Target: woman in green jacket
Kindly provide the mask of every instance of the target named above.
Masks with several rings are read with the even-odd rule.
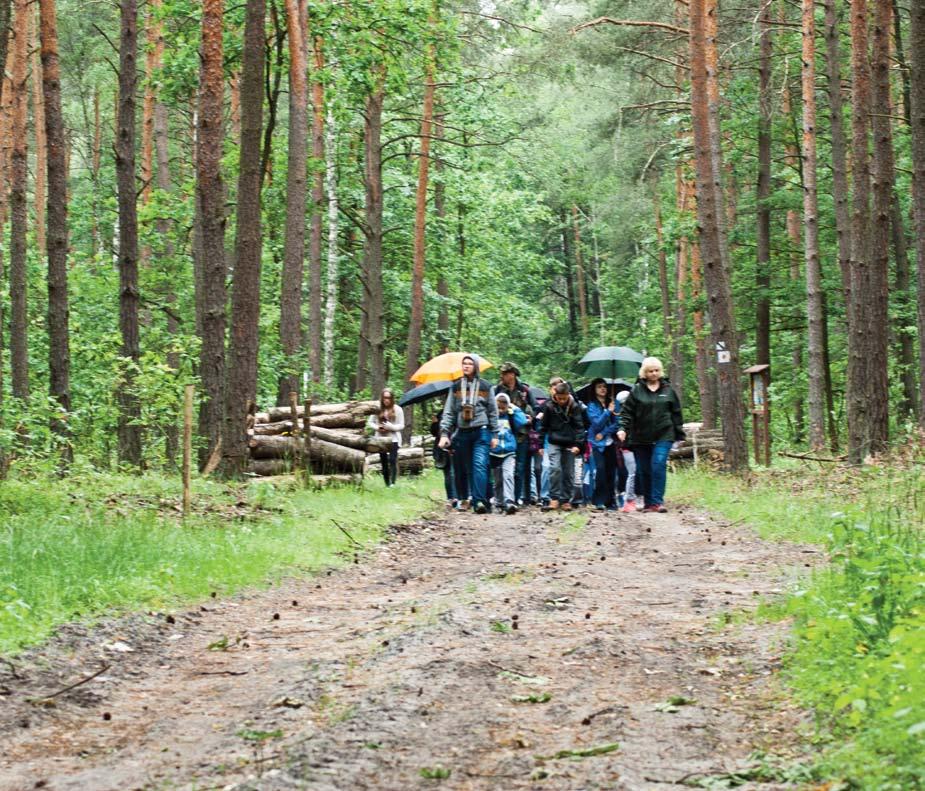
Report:
[[[663,503],[666,486],[668,454],[674,442],[684,439],[683,422],[680,400],[664,375],[661,361],[654,357],[647,357],[641,364],[639,378],[624,403],[620,414],[621,428],[617,435],[620,440],[626,442],[632,450],[636,461],[637,477],[637,493],[642,492],[645,504],[644,511],[663,513],[667,511]]]

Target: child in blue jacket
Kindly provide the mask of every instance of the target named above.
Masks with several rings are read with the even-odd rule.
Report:
[[[527,417],[521,409],[513,404],[505,393],[498,393],[495,398],[498,410],[498,444],[490,453],[491,463],[494,474],[494,487],[497,504],[509,514],[517,512],[515,485],[515,477],[517,442],[516,435],[519,429],[527,425]]]

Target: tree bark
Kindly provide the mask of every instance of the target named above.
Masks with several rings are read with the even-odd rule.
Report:
[[[241,138],[236,221],[235,260],[232,291],[232,317],[223,430],[221,471],[225,477],[238,477],[245,471],[247,463],[247,416],[256,396],[259,331],[261,254],[261,186],[262,181],[260,144],[263,110],[265,0],[246,0],[241,87]]]
[[[844,114],[841,87],[841,58],[839,50],[839,21],[835,0],[825,0],[825,25],[827,90],[829,107],[835,219],[839,263],[844,298],[850,325],[851,295],[851,220],[849,206],[849,188],[847,162],[847,144],[843,119]]]
[[[690,0],[691,104],[697,169],[698,213],[705,285],[707,290],[712,338],[715,348],[728,352],[728,361],[720,362],[718,374],[723,436],[725,445],[724,464],[727,470],[735,472],[747,469],[748,459],[744,428],[744,411],[739,380],[738,340],[735,325],[729,276],[724,254],[725,247],[722,208],[722,179],[721,154],[716,137],[719,131],[716,82],[717,74],[716,42],[714,36],[716,8],[714,0]]]
[[[366,315],[366,336],[368,343],[368,360],[371,392],[378,393],[385,387],[385,348],[382,267],[383,217],[382,154],[381,136],[384,95],[385,67],[377,64],[374,68],[373,78],[375,86],[372,92],[367,96],[365,108],[365,159],[364,180],[366,204],[365,208],[364,285],[364,307]]]
[[[660,198],[657,185],[653,189],[653,206],[658,253],[658,272],[662,319],[662,329],[665,342],[673,346],[673,334],[671,324],[671,301],[669,285],[667,262],[667,256],[664,246],[664,237],[661,212]]]
[[[809,430],[810,447],[814,450],[820,450],[825,446],[826,390],[825,317],[823,303],[823,289],[818,237],[817,164],[815,74],[815,29],[814,0],[802,0],[802,75],[803,129],[802,146],[803,168],[804,247],[805,253],[808,326]]]
[[[0,63],[5,67],[8,61],[10,22],[11,24],[12,0],[0,0]],[[0,77],[0,105],[4,99],[3,94],[6,87],[4,84],[5,80]]]
[[[851,308],[849,316],[847,390],[848,444],[849,459],[856,464],[862,463],[870,451],[868,424],[871,418],[868,356],[872,350],[870,297],[871,275],[869,130],[871,106],[868,52],[868,0],[854,0],[851,7],[852,123],[853,197],[851,235]],[[882,392],[875,397],[883,398]]]
[[[45,101],[46,140],[48,144],[47,161],[48,172],[47,243],[48,273],[49,389],[51,398],[58,404],[61,412],[51,419],[51,428],[62,446],[62,459],[66,465],[73,459],[66,416],[71,411],[69,338],[68,317],[69,313],[67,267],[68,252],[66,143],[62,111],[55,0],[39,0],[43,93]]]
[[[578,294],[578,309],[583,343],[586,344],[589,332],[589,320],[588,313],[586,275],[582,247],[578,206],[574,203],[571,208],[572,218],[572,225],[574,236],[574,254],[576,277],[576,287]]]
[[[573,346],[578,334],[578,327],[575,292],[572,263],[571,236],[569,232],[569,224],[566,209],[560,208],[561,242],[566,290],[570,337]]]
[[[763,2],[760,19],[759,97],[758,120],[758,171],[756,197],[757,203],[756,254],[756,280],[757,294],[755,303],[756,343],[756,364],[770,364],[771,278],[771,208],[770,203],[771,185],[772,125],[771,81],[773,50],[770,2]]]
[[[35,164],[33,188],[34,198],[34,225],[36,246],[39,255],[44,257],[46,249],[46,228],[45,207],[47,199],[46,181],[47,177],[47,146],[45,138],[45,115],[44,101],[42,93],[40,49],[34,13],[30,13],[30,27],[34,29],[30,34],[32,53],[32,74],[33,120],[35,139]]]
[[[326,168],[325,172],[328,209],[327,283],[324,325],[324,362],[323,379],[326,389],[331,390],[334,386],[334,367],[335,321],[337,309],[339,265],[338,245],[339,225],[339,212],[337,190],[337,151],[336,120],[333,108],[328,106],[325,126],[326,136],[325,146]]]
[[[408,333],[405,380],[410,383],[410,378],[420,365],[422,332],[424,317],[424,285],[426,261],[426,217],[431,135],[434,103],[435,59],[434,45],[430,44],[428,50],[423,98],[422,120],[420,130],[420,147],[414,228],[412,278],[411,285],[411,310]]]
[[[888,308],[890,252],[894,182],[894,162],[891,113],[892,101],[890,78],[892,18],[892,0],[875,0],[872,61],[873,75],[872,107],[876,109],[871,118],[873,138],[873,213],[871,230],[870,291],[866,296],[870,304],[870,350],[867,361],[868,371],[867,385],[869,396],[868,437],[870,452],[884,453],[889,447],[889,398],[876,397],[889,391],[889,312]]]
[[[910,266],[908,256],[908,246],[901,209],[898,197],[894,191],[891,209],[891,223],[892,241],[895,259],[895,270],[894,291],[896,299],[897,316],[893,321],[893,330],[897,347],[896,356],[899,366],[899,374],[902,384],[902,397],[897,406],[897,413],[901,418],[918,420],[918,397],[916,381],[915,344],[914,334],[907,329],[908,322],[913,321],[910,286]]]
[[[119,460],[136,468],[142,465],[141,411],[138,396],[134,389],[136,369],[140,358],[138,257],[138,233],[136,191],[135,145],[135,92],[137,81],[137,0],[121,0],[118,127],[116,139],[116,170],[118,197],[119,239],[118,255],[120,278],[120,325],[124,371],[118,386],[119,418]]]
[[[197,305],[197,326],[201,333],[199,368],[203,394],[199,415],[199,435],[204,442],[200,449],[200,469],[213,454],[221,438],[224,403],[226,309],[227,295],[224,233],[225,227],[225,190],[221,169],[223,134],[223,28],[224,0],[204,0],[202,14],[202,34],[196,158],[197,179],[196,197],[199,231],[199,264],[200,298]]]
[[[715,429],[717,422],[717,401],[709,356],[703,311],[699,308],[694,310],[692,320],[695,342],[695,362],[700,399],[701,419],[704,429]],[[703,278],[700,240],[691,243],[690,252],[691,278],[691,297],[695,304],[699,304],[703,290]]]
[[[320,78],[315,78],[312,84],[313,106],[312,139],[312,154],[314,165],[309,263],[309,365],[312,381],[317,383],[322,381],[322,246],[324,202],[324,172],[320,167],[325,159],[325,137],[324,126],[325,88]],[[315,74],[320,74],[325,65],[321,36],[314,36],[314,60]]]
[[[910,13],[910,80],[912,116],[911,120],[913,177],[913,208],[916,230],[916,252],[918,281],[917,324],[919,343],[918,376],[920,384],[919,393],[919,425],[925,430],[925,3],[912,3]]]
[[[28,215],[27,204],[28,171],[27,130],[27,95],[28,38],[30,7],[27,0],[15,0],[15,8],[11,65],[10,96],[12,108],[11,127],[12,148],[10,163],[10,298],[11,304],[10,327],[11,379],[13,397],[21,400],[24,406],[29,398],[27,246]]]
[[[308,118],[307,45],[304,34],[306,13],[304,0],[285,0],[290,53],[288,159],[286,198],[286,214],[280,301],[280,342],[284,357],[277,398],[278,405],[289,404],[289,392],[300,393],[302,334],[302,290],[305,244],[305,220],[307,193],[306,130]]]

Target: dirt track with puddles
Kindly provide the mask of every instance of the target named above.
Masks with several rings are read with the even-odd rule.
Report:
[[[578,513],[567,516],[530,509],[513,516],[450,513],[392,531],[388,542],[360,551],[350,566],[232,599],[212,599],[187,613],[128,618],[91,628],[69,627],[43,647],[0,669],[0,785],[1,791],[127,789],[653,789],[716,784],[735,771],[757,778],[755,751],[793,754],[804,715],[783,702],[776,676],[787,628],[735,616],[781,591],[823,557],[814,548],[761,541],[751,533],[692,511],[666,514]],[[792,786],[764,775],[738,787],[773,790]],[[46,697],[104,667],[106,671],[51,699]]]

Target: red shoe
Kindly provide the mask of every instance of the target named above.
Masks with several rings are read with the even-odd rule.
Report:
[[[649,513],[667,513],[667,509],[664,505],[660,504],[651,504],[644,507],[644,512]]]

